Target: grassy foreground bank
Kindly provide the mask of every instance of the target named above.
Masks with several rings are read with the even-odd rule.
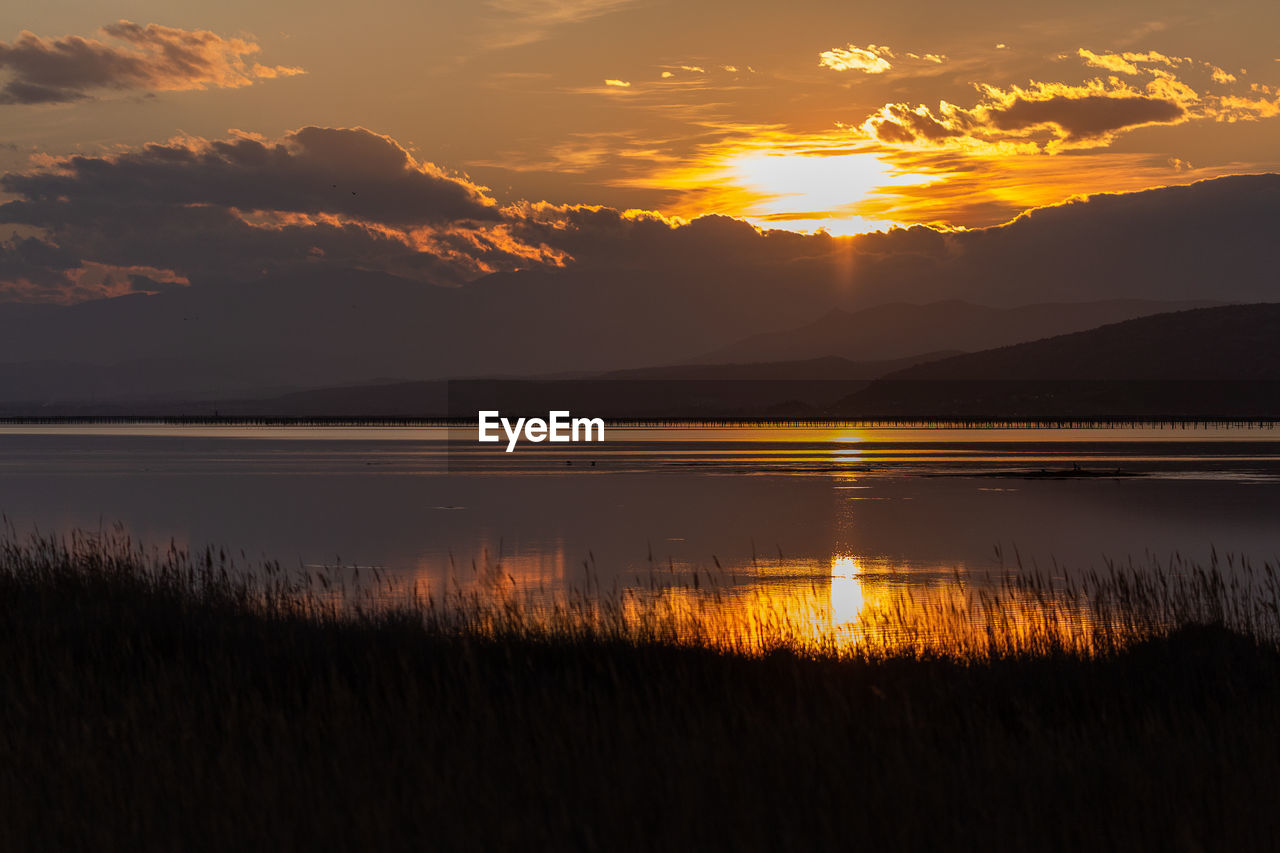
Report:
[[[48,540],[0,543],[0,849],[832,850],[1254,850],[1273,849],[1280,825],[1280,655],[1272,633],[1205,623],[1204,612],[1145,614],[1138,622],[1167,626],[1130,642],[1109,642],[1090,652],[1046,645],[956,656],[917,652],[828,654],[794,647],[751,656],[580,620],[539,627],[519,618],[480,620],[475,612],[414,609],[341,615],[323,608],[324,595],[284,584],[263,587],[223,572],[215,555],[193,561],[179,552],[148,556],[120,542]]]

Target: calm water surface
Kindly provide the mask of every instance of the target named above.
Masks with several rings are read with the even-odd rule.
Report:
[[[1108,560],[1209,560],[1213,550],[1273,564],[1280,555],[1280,429],[1122,428],[1075,430],[613,428],[605,445],[527,445],[510,454],[474,441],[474,429],[106,426],[0,426],[0,508],[20,531],[108,527],[118,522],[136,538],[159,545],[218,546],[303,567],[339,564],[382,567],[389,575],[436,589],[500,581],[523,589],[624,588],[710,571],[741,600],[788,602],[798,594],[835,622],[856,622],[869,603],[895,589],[940,590],[1013,571],[1098,569]],[[1020,476],[1074,468],[1139,475],[1057,479]]]

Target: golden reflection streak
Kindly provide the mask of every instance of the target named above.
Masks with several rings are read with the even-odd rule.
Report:
[[[834,628],[859,622],[866,600],[860,577],[861,569],[853,556],[838,556],[832,558],[830,589],[829,597],[830,603],[831,623]]]
[[[1092,620],[1086,603],[1066,595],[1045,595],[999,578],[972,583],[963,574],[929,570],[930,580],[911,582],[912,568],[881,561],[869,572],[866,560],[846,553],[831,556],[827,584],[788,581],[785,575],[733,589],[676,587],[663,590],[654,600],[637,599],[630,612],[635,618],[652,613],[655,602],[666,615],[685,620],[690,636],[728,648],[758,651],[781,645],[832,651],[889,651],[902,648],[930,649],[958,655],[980,654],[995,647],[1040,648],[1053,643],[1085,648],[1091,643]],[[792,564],[789,569],[803,574],[803,564]]]
[[[1091,622],[1086,603],[1067,596],[1048,595],[1010,583],[1008,578],[970,578],[963,571],[909,566],[841,551],[824,561],[782,560],[726,566],[722,573],[707,572],[685,564],[654,573],[649,583],[632,573],[629,584],[600,583],[589,566],[568,567],[562,542],[546,552],[500,557],[490,549],[490,562],[456,567],[443,585],[439,563],[425,558],[402,587],[447,603],[451,594],[475,613],[487,612],[499,619],[518,611],[523,624],[591,624],[624,628],[635,636],[657,636],[753,653],[781,646],[830,651],[888,651],[908,647],[956,654],[981,653],[995,645],[1029,648],[1051,641],[1087,647]]]

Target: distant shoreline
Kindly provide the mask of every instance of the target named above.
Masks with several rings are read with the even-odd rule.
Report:
[[[719,418],[697,417],[631,418],[602,418],[607,425],[621,427],[799,428],[814,427],[850,428],[979,429],[1126,429],[1149,428],[1230,428],[1273,429],[1280,426],[1280,418],[1200,417],[1127,418],[969,418],[940,416],[907,418]],[[391,426],[402,427],[476,427],[477,418],[367,416],[228,416],[140,414],[136,415],[52,415],[0,416],[0,426],[47,425],[300,426],[335,427]]]

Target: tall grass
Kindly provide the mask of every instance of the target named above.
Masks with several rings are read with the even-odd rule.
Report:
[[[835,658],[912,654],[975,659],[1022,654],[1102,654],[1191,625],[1211,625],[1238,632],[1265,644],[1280,645],[1280,576],[1275,565],[1212,552],[1208,566],[1174,555],[1165,562],[1149,554],[1145,561],[1106,562],[1102,570],[1026,569],[1019,558],[1005,570],[974,575],[955,573],[952,583],[923,586],[899,583],[862,606],[854,619],[841,622],[816,584],[798,584],[766,592],[757,586],[740,587],[724,570],[638,575],[632,585],[602,588],[590,562],[584,585],[566,588],[523,587],[497,563],[475,568],[465,583],[454,577],[438,588],[397,578],[375,567],[286,568],[276,561],[257,562],[211,547],[193,553],[172,543],[166,548],[146,547],[120,528],[63,535],[37,532],[21,539],[7,522],[0,535],[0,579],[13,588],[52,589],[71,584],[140,594],[184,608],[214,608],[267,618],[305,619],[319,624],[414,625],[429,635],[539,641],[654,643],[710,648],[748,656],[784,651],[802,656]]]
[[[310,572],[254,564],[216,550],[148,549],[118,532],[6,539],[0,545],[0,849],[775,850],[934,850],[1269,849],[1280,829],[1280,678],[1274,570],[1218,561],[1208,567],[1113,565],[1092,575],[958,580],[959,597],[885,599],[850,630],[823,633],[797,611],[760,611],[749,628],[723,617],[736,593],[697,579],[705,610],[674,585],[538,597],[493,573],[488,584],[437,591],[403,587],[369,570]]]

